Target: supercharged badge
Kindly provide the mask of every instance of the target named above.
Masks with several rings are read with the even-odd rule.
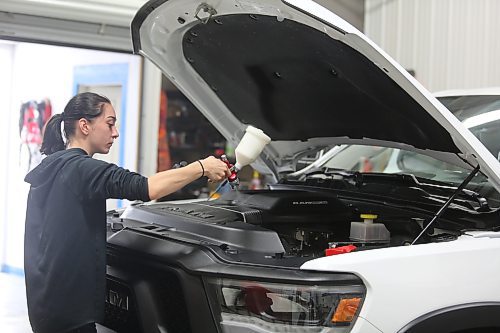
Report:
[[[328,201],[324,200],[320,200],[318,201],[294,201],[293,200],[292,205],[328,205]]]

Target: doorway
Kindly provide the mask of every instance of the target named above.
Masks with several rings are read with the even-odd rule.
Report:
[[[0,209],[2,216],[0,220],[0,271],[23,276],[23,259],[24,225],[27,195],[30,185],[24,182],[26,171],[20,164],[20,116],[23,104],[29,101],[42,101],[48,98],[51,102],[52,114],[61,113],[70,98],[80,91],[92,90],[110,97],[119,114],[120,139],[114,147],[115,152],[106,157],[119,165],[136,172],[137,159],[141,75],[142,67],[142,60],[139,56],[121,53],[28,43],[5,41],[0,40],[0,104],[4,112],[0,127],[0,152],[3,158],[0,164]],[[124,159],[124,145],[128,150]]]

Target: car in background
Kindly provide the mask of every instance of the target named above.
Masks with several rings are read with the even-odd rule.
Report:
[[[155,0],[143,5],[132,22],[134,51],[150,59],[181,90],[233,146],[237,146],[248,124],[261,129],[272,139],[252,166],[272,180],[265,190],[232,190],[216,200],[151,203],[139,203],[108,214],[106,326],[119,332],[204,332],[410,333],[424,332],[483,333],[500,331],[500,259],[500,163],[467,127],[391,58],[354,27],[311,0],[223,0],[217,1]],[[332,149],[335,165],[317,165],[304,171],[297,170],[297,162],[315,152]],[[357,155],[337,158],[352,145],[364,146]],[[460,105],[460,99],[443,99],[449,108]],[[398,149],[399,154],[382,154],[386,148]]]
[[[464,171],[452,164],[436,159],[424,154],[406,151],[404,149],[362,145],[342,145],[334,147],[328,152],[320,155],[314,153],[315,160],[307,164],[307,166],[289,175],[295,177],[315,169],[326,168],[365,172],[388,173],[408,173],[446,182],[461,182],[464,178],[459,175]],[[487,88],[483,89],[456,90],[445,91],[434,94],[440,102],[448,108],[481,142],[495,158],[500,159],[500,88]]]
[[[434,94],[438,99],[442,103],[475,135],[496,158],[500,161],[500,87],[492,88],[465,90],[456,90],[444,91]]]

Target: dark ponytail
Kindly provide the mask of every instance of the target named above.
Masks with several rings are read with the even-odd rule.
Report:
[[[76,128],[76,122],[84,117],[87,121],[91,121],[102,113],[104,104],[111,104],[110,100],[103,96],[89,92],[81,93],[73,97],[66,106],[63,113],[54,115],[47,124],[44,131],[43,142],[40,150],[43,154],[48,155],[65,149],[66,145],[63,139],[61,131],[61,122],[64,122],[64,132],[65,136],[69,141],[74,136]]]
[[[65,149],[65,145],[64,141],[62,137],[61,128],[61,123],[63,120],[62,114],[56,114],[51,117],[45,127],[43,135],[43,142],[40,150],[42,154],[49,155],[57,151]]]

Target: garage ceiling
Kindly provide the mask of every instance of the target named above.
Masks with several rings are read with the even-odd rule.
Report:
[[[145,0],[31,0],[1,0],[0,5],[0,39],[5,39],[40,42],[53,44],[86,47],[127,52],[132,52],[130,33],[130,23],[136,11],[147,1]]]

